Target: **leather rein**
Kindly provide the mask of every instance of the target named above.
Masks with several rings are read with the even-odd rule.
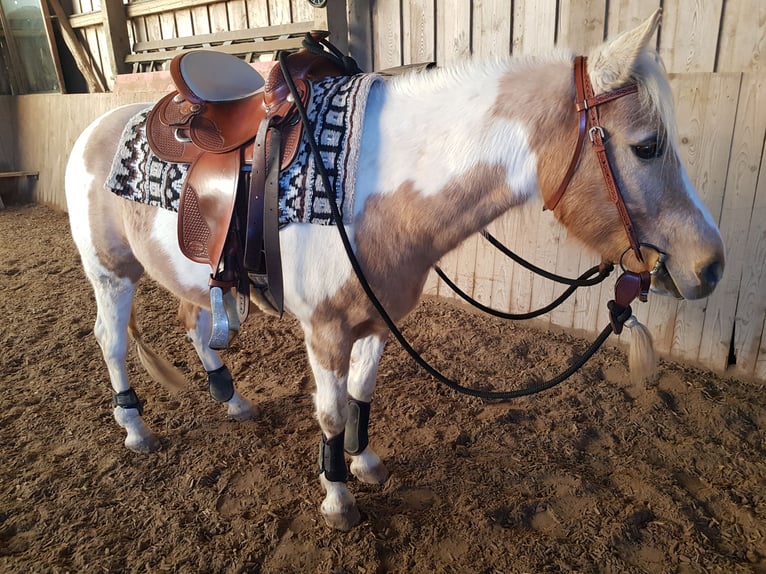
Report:
[[[651,276],[650,272],[644,271],[637,273],[624,269],[615,286],[615,299],[609,302],[610,321],[586,351],[563,372],[547,381],[532,381],[525,386],[511,391],[485,391],[466,387],[447,377],[433,367],[410,345],[382,305],[366,279],[354,252],[353,247],[344,227],[337,201],[329,201],[330,206],[336,226],[354,272],[368,298],[399,343],[422,368],[447,387],[460,393],[484,399],[507,400],[534,394],[553,387],[564,381],[575,372],[596,352],[611,333],[619,334],[627,320],[633,315],[630,305],[635,298],[646,302]],[[639,262],[644,263],[640,250],[640,243],[611,169],[604,144],[604,129],[600,126],[597,106],[635,92],[639,89],[634,83],[595,97],[588,77],[584,57],[577,57],[575,61],[575,79],[577,98],[575,106],[579,115],[578,138],[577,145],[564,180],[554,196],[545,204],[548,209],[553,210],[560,200],[578,166],[587,132],[599,159],[602,173],[611,199],[616,205],[631,245],[622,256],[632,249]],[[327,190],[332,188],[317,143],[311,135],[311,130],[307,130],[309,147],[317,162],[317,169]],[[289,75],[282,57],[278,57],[292,95],[297,96],[297,89]],[[305,125],[311,125],[301,101],[297,101],[297,110]],[[600,266],[600,281],[612,270],[607,262]],[[596,271],[592,270],[571,283],[585,280]],[[322,45],[332,51],[332,45],[322,40]]]

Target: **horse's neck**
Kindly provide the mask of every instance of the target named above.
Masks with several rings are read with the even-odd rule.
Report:
[[[413,80],[398,80],[374,94],[368,104],[357,191],[357,213],[365,209],[365,199],[372,199],[377,203],[388,201],[400,204],[402,211],[420,210],[423,218],[431,220],[421,225],[433,225],[433,245],[437,257],[486,225],[511,207],[525,202],[538,194],[537,158],[530,144],[530,133],[538,119],[527,113],[518,116],[498,114],[498,101],[509,82],[509,71],[498,65],[465,69],[454,76],[455,81],[450,85],[448,72],[441,71],[431,86],[427,75]],[[522,85],[522,72],[517,72]]]

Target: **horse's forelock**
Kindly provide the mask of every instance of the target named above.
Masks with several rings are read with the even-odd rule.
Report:
[[[640,113],[650,113],[655,116],[662,125],[658,126],[658,134],[661,138],[665,137],[670,145],[675,147],[678,142],[675,112],[673,97],[663,64],[657,52],[650,48],[645,48],[640,54],[634,65],[632,77],[637,82],[639,89]]]

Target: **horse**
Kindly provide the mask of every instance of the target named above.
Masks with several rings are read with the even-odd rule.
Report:
[[[651,270],[651,291],[690,300],[711,294],[724,270],[724,245],[717,225],[699,198],[678,155],[672,96],[660,58],[649,42],[660,22],[660,10],[638,26],[588,52],[586,74],[597,104],[600,124],[589,128],[586,139],[600,138],[632,230],[605,188],[599,156],[586,150],[571,162],[572,152],[582,138],[581,112],[589,102],[575,102],[574,53],[559,49],[547,55],[464,62],[453,67],[402,74],[375,84],[369,93],[358,155],[354,209],[345,227],[364,276],[393,321],[401,321],[419,301],[429,270],[448,252],[509,210],[538,196],[570,235],[607,261]],[[233,381],[219,354],[205,343],[210,334],[209,266],[188,259],[179,250],[176,212],[123,199],[103,189],[122,129],[146,104],[118,107],[95,120],[77,139],[67,166],[65,184],[71,231],[98,305],[94,333],[102,351],[113,390],[115,420],[126,432],[125,447],[144,454],[160,447],[156,436],[142,419],[142,405],[128,379],[125,360],[131,333],[147,366],[164,364],[144,343],[133,312],[134,286],[144,272],[180,299],[179,316],[209,377]],[[315,386],[314,409],[321,432],[319,479],[325,495],[318,509],[329,527],[348,531],[361,520],[357,504],[347,485],[347,469],[363,483],[382,484],[389,475],[385,465],[369,444],[367,428],[379,361],[390,331],[362,290],[334,226],[292,223],[279,229],[285,309],[300,322]],[[247,419],[256,413],[252,402],[235,390],[218,397],[234,419]],[[638,238],[637,253],[629,254],[631,233]],[[566,178],[566,194],[556,191]]]

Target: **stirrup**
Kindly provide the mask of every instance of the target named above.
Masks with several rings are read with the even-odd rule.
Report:
[[[225,294],[220,286],[212,286],[210,289],[210,296],[212,320],[212,326],[210,339],[208,345],[211,349],[218,350],[223,350],[228,348],[230,343],[237,335],[241,327],[240,313],[238,309],[238,302],[229,289]]]

